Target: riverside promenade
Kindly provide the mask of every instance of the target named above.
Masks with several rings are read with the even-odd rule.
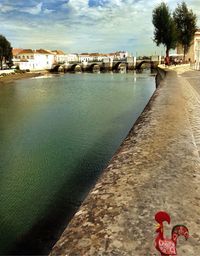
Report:
[[[167,71],[166,76],[161,82],[144,112],[106,168],[97,183],[84,202],[52,250],[50,255],[81,256],[141,256],[160,255],[154,248],[155,228],[154,214],[158,211],[163,210],[168,212],[171,217],[171,224],[164,223],[165,227],[164,232],[169,238],[172,227],[177,224],[183,224],[187,226],[190,232],[190,240],[179,239],[177,247],[178,255],[185,256],[196,256],[200,255],[200,143],[200,71],[188,71],[181,68]]]

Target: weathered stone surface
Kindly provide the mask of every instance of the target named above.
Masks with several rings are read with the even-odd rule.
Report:
[[[148,107],[112,159],[94,188],[90,193],[52,250],[51,255],[82,256],[114,255],[123,256],[132,255],[136,256],[159,255],[154,247],[155,227],[154,214],[160,210],[165,210],[171,215],[172,225],[165,225],[165,233],[168,237],[174,224],[185,224],[189,229],[191,236],[187,242],[180,238],[178,245],[178,255],[185,256],[197,256],[200,252],[200,185],[200,160],[199,156],[200,144],[200,97],[184,76],[177,75],[176,71],[169,71],[154,95]]]

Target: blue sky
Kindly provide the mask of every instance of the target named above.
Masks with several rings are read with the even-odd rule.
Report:
[[[135,55],[154,54],[165,53],[162,47],[156,47],[152,40],[153,36],[152,13],[153,8],[162,1],[158,0],[27,0],[0,0],[0,19],[1,29],[0,33],[7,37],[13,47],[20,48],[28,48],[63,49],[66,53],[73,52],[109,52],[121,50],[127,50]],[[189,0],[185,3],[197,14],[198,20],[198,24],[200,27],[200,9],[199,0]],[[165,0],[172,10],[182,1]]]

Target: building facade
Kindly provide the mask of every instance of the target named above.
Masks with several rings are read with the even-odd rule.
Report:
[[[197,30],[194,36],[194,39],[190,47],[188,52],[185,56],[185,61],[187,62],[194,63],[195,69],[200,69],[200,30]],[[183,54],[183,48],[180,46],[178,46],[177,49],[177,54]]]
[[[79,60],[78,54],[74,53],[68,53],[70,54],[66,54],[66,62],[78,62]]]
[[[111,63],[114,61],[126,60],[130,59],[130,55],[126,52],[122,52],[106,53],[107,54],[99,53],[83,53],[79,54],[73,53],[66,54],[60,50],[49,50],[41,49],[37,50],[27,49],[13,49],[13,61],[14,65],[19,67],[20,70],[31,70],[29,71],[51,69],[56,65],[61,64],[59,65],[65,64],[66,66],[73,62],[82,63],[86,65],[89,62],[98,62]]]
[[[194,55],[195,69],[196,69],[200,70],[200,29],[197,33],[196,31],[194,43]]]
[[[28,49],[24,49],[17,54],[16,54],[13,60],[14,65],[19,67],[20,70],[40,70],[51,69],[54,63],[56,62],[55,55],[53,52],[46,50],[42,49],[36,50]]]

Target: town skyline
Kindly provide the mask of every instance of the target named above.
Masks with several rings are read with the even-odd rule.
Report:
[[[137,0],[66,0],[57,0],[59,1],[47,0],[42,1],[34,0],[26,2],[20,0],[13,3],[9,0],[0,0],[0,21],[2,25],[1,33],[8,38],[14,48],[33,49],[43,48],[46,49],[60,49],[68,53],[95,52],[102,52],[106,53],[118,51],[127,51],[131,53],[135,56],[144,55],[155,55],[153,54],[163,55],[165,51],[163,47],[157,47],[153,41],[152,11],[154,7],[162,1],[155,0],[151,1]],[[200,8],[197,0],[185,1],[189,9],[193,9],[194,13],[197,15],[198,21],[197,25],[199,26]],[[172,11],[181,1],[176,1],[169,0],[165,1]]]

